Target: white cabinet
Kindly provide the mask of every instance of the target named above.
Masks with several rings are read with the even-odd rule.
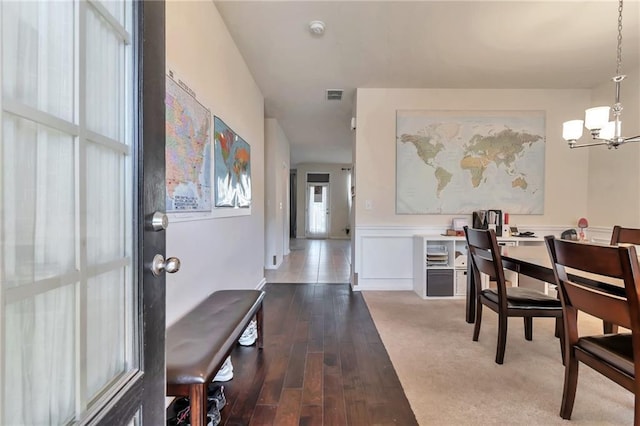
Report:
[[[414,291],[422,298],[443,297],[464,297],[466,294],[468,273],[467,272],[467,250],[466,239],[462,237],[435,235],[415,235],[414,239],[413,282]],[[539,238],[498,237],[498,244],[504,246],[514,246],[524,244],[542,244],[544,240]],[[488,278],[483,284],[483,288],[489,285]],[[513,277],[514,284],[517,284],[517,277]]]
[[[442,297],[463,296],[467,285],[457,286],[457,271],[466,271],[467,254],[465,240],[459,237],[431,236],[414,236],[414,291],[423,298],[432,297]]]

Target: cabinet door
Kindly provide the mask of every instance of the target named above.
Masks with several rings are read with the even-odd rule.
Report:
[[[427,269],[427,297],[437,297],[454,296],[454,273],[453,269]]]
[[[455,269],[455,287],[454,292],[455,296],[465,296],[467,291],[467,283],[468,273],[467,269]]]

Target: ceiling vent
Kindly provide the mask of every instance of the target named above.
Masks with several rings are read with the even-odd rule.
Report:
[[[342,100],[343,90],[341,89],[328,89],[327,92],[327,100]]]

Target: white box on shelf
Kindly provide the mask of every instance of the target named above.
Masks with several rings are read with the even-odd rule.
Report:
[[[457,241],[455,245],[454,264],[455,268],[462,267],[466,267],[468,258],[468,249],[465,241]]]

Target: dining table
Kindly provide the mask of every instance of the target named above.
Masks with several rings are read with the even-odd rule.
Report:
[[[550,257],[545,244],[537,244],[535,245],[501,246],[501,255],[504,268],[538,280],[555,285],[555,278]],[[569,270],[569,276],[582,284],[622,297],[626,297],[624,286],[620,280],[612,279],[605,279],[601,277],[577,272],[573,274]],[[476,302],[476,281],[473,272],[471,258],[467,262],[467,269],[466,322],[471,323],[475,322]]]

